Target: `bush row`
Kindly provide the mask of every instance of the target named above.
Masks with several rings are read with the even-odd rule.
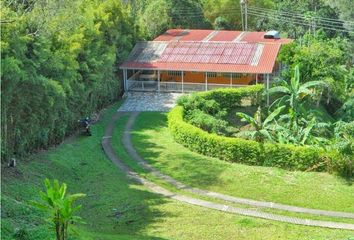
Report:
[[[204,98],[207,100],[214,100],[223,108],[228,109],[236,107],[241,105],[241,103],[249,105],[258,105],[261,103],[264,86],[261,84],[256,84],[258,85],[253,85],[245,87],[239,88],[230,88],[220,89],[198,93],[199,96]]]
[[[287,144],[259,143],[255,141],[238,138],[233,138],[221,136],[212,133],[208,133],[184,121],[183,116],[184,112],[182,106],[177,106],[168,114],[168,126],[175,140],[191,150],[202,154],[208,156],[214,157],[231,162],[241,163],[249,165],[269,166],[282,168],[287,170],[316,171],[340,172],[341,173],[348,172],[349,163],[345,162],[336,152],[326,152],[318,147],[300,146],[296,146]]]

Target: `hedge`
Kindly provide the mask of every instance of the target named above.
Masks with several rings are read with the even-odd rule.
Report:
[[[184,110],[182,106],[177,106],[168,113],[168,126],[175,140],[191,150],[207,156],[214,157],[231,162],[240,163],[252,165],[278,167],[288,170],[341,172],[342,173],[348,171],[348,163],[343,160],[337,152],[327,152],[317,147],[309,146],[297,146],[289,144],[269,143],[259,143],[255,141],[232,137],[226,137],[207,132],[184,121]],[[239,96],[251,96],[243,92],[246,90],[241,90],[237,97],[231,95],[236,91],[229,89],[224,89],[220,91],[213,91],[202,94],[205,96],[216,96],[223,101],[228,101],[225,96],[230,96],[230,98],[235,99],[240,102]],[[258,87],[249,88],[256,92]]]
[[[199,96],[203,97],[208,100],[212,99],[219,103],[222,107],[228,109],[236,107],[241,105],[242,100],[249,100],[251,105],[260,104],[262,99],[261,96],[264,88],[265,87],[261,84],[254,85],[240,88],[230,88],[220,89],[198,93]]]

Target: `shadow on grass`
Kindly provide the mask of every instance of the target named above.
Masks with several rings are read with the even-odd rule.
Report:
[[[93,127],[93,137],[78,136],[72,140],[48,151],[33,155],[25,161],[19,161],[19,166],[13,169],[2,168],[1,171],[8,172],[2,175],[2,199],[5,199],[1,206],[3,239],[13,239],[17,229],[25,229],[30,232],[28,240],[53,238],[52,231],[46,226],[44,213],[28,205],[29,200],[39,200],[39,191],[44,189],[43,178],[57,179],[68,184],[68,193],[82,192],[88,195],[79,201],[82,206],[79,214],[87,224],[80,226],[83,237],[77,239],[163,239],[148,235],[149,226],[163,221],[167,217],[173,217],[171,211],[162,211],[160,206],[168,204],[168,200],[148,191],[142,186],[130,181],[105,155],[100,144],[107,121],[111,116],[102,121]]]

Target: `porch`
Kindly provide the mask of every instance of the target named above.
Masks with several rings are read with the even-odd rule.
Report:
[[[264,83],[267,88],[276,74],[251,74],[229,73],[199,72],[170,71],[150,70],[130,70],[124,69],[124,88],[125,92],[133,91],[156,92],[177,92],[182,93],[186,92],[205,91],[221,88],[236,88],[259,83]]]

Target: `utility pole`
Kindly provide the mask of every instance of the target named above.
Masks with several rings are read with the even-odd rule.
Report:
[[[247,7],[248,1],[247,0],[243,0],[245,1],[245,31],[249,30],[248,29],[248,20]]]
[[[243,12],[243,2],[245,1],[241,0],[240,0],[240,4],[241,16],[242,30],[243,32],[244,30],[244,22],[243,17],[244,19]]]
[[[243,31],[247,31],[248,25],[247,8],[248,0],[240,0],[241,10],[242,26]],[[243,16],[244,14],[244,18]]]
[[[317,11],[317,7],[315,4],[315,12],[313,20],[314,28],[314,36],[316,33],[316,21]]]

